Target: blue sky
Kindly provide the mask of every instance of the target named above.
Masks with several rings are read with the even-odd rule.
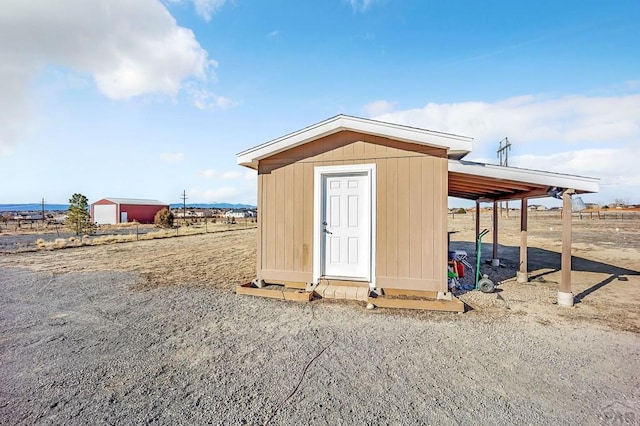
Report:
[[[93,201],[106,197],[154,198],[174,203],[186,189],[189,202],[256,202],[256,173],[236,165],[236,153],[341,113],[405,124],[474,137],[474,148],[468,159],[495,163],[498,141],[507,136],[512,144],[510,165],[601,178],[601,193],[583,197],[588,202],[610,203],[617,199],[640,204],[640,1],[491,1],[325,0],[321,1],[171,0],[60,0],[8,0],[0,10],[0,183],[0,203],[65,202],[78,191]]]

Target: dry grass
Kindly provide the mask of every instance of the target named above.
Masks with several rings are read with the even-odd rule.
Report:
[[[500,282],[498,293],[488,294],[472,291],[459,297],[472,309],[466,315],[489,321],[496,318],[518,316],[540,323],[570,322],[609,327],[639,333],[640,329],[640,231],[637,221],[590,220],[574,221],[574,269],[572,276],[574,294],[583,296],[581,302],[571,309],[558,308],[555,303],[559,286],[560,218],[532,217],[529,226],[529,259],[531,283],[526,285],[516,283],[514,277],[518,263],[519,221],[516,217],[500,221],[500,259],[504,265],[494,271],[488,270],[490,277]],[[230,289],[256,278],[256,230],[252,229],[229,232],[211,232],[214,228],[209,224],[209,233],[198,227],[180,228],[179,232],[193,233],[182,238],[168,238],[175,230],[154,232],[126,244],[115,244],[108,239],[72,250],[44,250],[0,256],[0,266],[19,267],[55,273],[109,270],[121,270],[139,273],[142,278],[139,288],[182,285]],[[452,236],[452,246],[473,253],[474,215],[456,215],[455,220],[449,220],[449,229],[460,231]],[[402,315],[430,318],[451,318],[437,313],[397,311]],[[78,239],[71,241],[62,239],[49,244],[65,247],[89,243]],[[491,255],[491,238],[486,238],[483,259]],[[490,219],[483,215],[482,224],[490,225]],[[216,230],[228,230],[223,226]]]
[[[216,224],[210,224],[207,226],[203,225],[185,226],[174,229],[161,229],[156,231],[138,234],[133,233],[127,234],[115,234],[92,237],[87,235],[81,237],[57,238],[52,241],[47,241],[42,238],[38,239],[35,244],[37,250],[53,250],[69,248],[74,248],[86,246],[97,246],[148,240],[161,239],[186,236],[228,231],[238,229],[222,224],[216,226]],[[109,229],[133,228],[131,225],[124,226],[115,226]],[[254,226],[245,229],[252,229],[256,226]]]
[[[177,238],[148,239],[121,244],[84,245],[72,250],[43,250],[35,252],[23,252],[0,256],[0,267],[21,267],[54,273],[80,272],[110,270],[138,272],[145,279],[140,281],[140,288],[155,286],[183,285],[232,289],[255,278],[255,258],[256,254],[255,229],[242,229],[238,231],[199,233]],[[60,239],[59,246],[70,244],[68,240]]]

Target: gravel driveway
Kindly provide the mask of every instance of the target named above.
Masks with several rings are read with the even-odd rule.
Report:
[[[223,289],[188,287],[142,287],[138,274],[109,271],[57,274],[2,267],[0,281],[0,424],[248,424],[417,424],[637,424],[640,420],[640,337],[636,334],[577,324],[543,324],[526,317],[511,316],[490,321],[473,313],[408,315],[392,310],[367,311],[358,304],[319,301],[303,304],[240,296]]]

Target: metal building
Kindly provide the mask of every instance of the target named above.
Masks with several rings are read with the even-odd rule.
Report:
[[[136,221],[140,223],[153,223],[155,214],[163,208],[169,208],[169,204],[157,200],[143,199],[115,198],[105,198],[91,204],[91,219],[93,223],[102,224],[116,224]]]

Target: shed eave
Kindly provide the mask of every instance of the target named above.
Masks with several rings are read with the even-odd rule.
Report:
[[[343,115],[339,115],[329,119],[241,152],[237,154],[237,164],[251,168],[256,169],[259,161],[281,152],[341,131],[351,131],[383,137],[411,143],[426,145],[447,150],[451,158],[460,159],[472,150],[472,138],[458,135],[444,133],[402,125]]]

